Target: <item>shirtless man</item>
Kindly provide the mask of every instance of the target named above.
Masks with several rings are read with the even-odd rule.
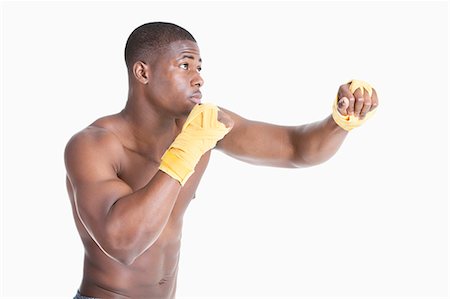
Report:
[[[282,167],[301,167],[314,165],[326,161],[336,152],[348,134],[331,115],[319,122],[295,127],[286,127],[247,120],[230,111],[210,105],[200,105],[203,80],[200,74],[202,62],[199,49],[191,34],[177,25],[166,23],[149,23],[136,28],[127,40],[125,55],[129,79],[129,92],[126,106],[120,113],[100,118],[70,139],[65,150],[65,161],[67,172],[67,187],[77,228],[85,248],[84,271],[80,288],[75,298],[175,298],[183,215],[194,194],[208,163],[211,148],[216,148],[231,156],[250,163]],[[361,119],[378,105],[376,93],[361,88],[351,92],[347,83],[338,88],[338,112],[343,116],[352,115]]]

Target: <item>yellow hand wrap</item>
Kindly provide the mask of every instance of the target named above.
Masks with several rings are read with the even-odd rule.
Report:
[[[190,113],[180,133],[165,153],[161,159],[162,161],[159,169],[163,171],[175,179],[179,181],[182,187],[194,172],[195,167],[203,154],[214,147],[218,141],[222,139],[231,129],[225,127],[223,123],[219,122],[217,118],[219,109],[214,104],[207,104],[196,105]]]
[[[367,113],[364,119],[360,119],[353,115],[349,115],[343,116],[338,110],[338,103],[339,99],[337,96],[334,102],[332,112],[332,116],[334,120],[339,126],[345,130],[349,131],[355,128],[360,126],[371,117],[372,117],[375,112],[375,109]],[[363,81],[357,80],[352,80],[350,83],[349,89],[352,94],[358,89],[360,89],[362,94],[364,94],[364,90],[366,90],[371,98],[372,94],[372,87],[367,83]]]

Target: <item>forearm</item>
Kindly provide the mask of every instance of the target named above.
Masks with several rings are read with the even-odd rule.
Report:
[[[296,127],[293,133],[292,140],[294,147],[293,165],[297,167],[306,167],[316,165],[324,162],[332,157],[340,147],[347,136],[348,132],[338,126],[330,115],[322,121]]]
[[[167,223],[181,188],[180,183],[159,170],[157,173],[147,185],[133,193],[123,197],[116,201],[109,211],[106,222],[106,235],[108,248],[105,248],[109,253],[120,261],[126,264],[131,263],[157,240]]]

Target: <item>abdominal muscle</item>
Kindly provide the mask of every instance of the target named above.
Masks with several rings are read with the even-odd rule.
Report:
[[[181,225],[172,226],[168,225],[156,242],[130,265],[124,265],[113,260],[106,256],[90,238],[90,237],[82,239],[87,250],[85,255],[83,280],[80,289],[80,293],[85,296],[101,298],[157,298],[159,299],[174,298],[175,296],[179,257],[180,251]]]

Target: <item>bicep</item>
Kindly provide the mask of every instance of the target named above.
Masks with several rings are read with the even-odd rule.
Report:
[[[235,158],[252,164],[283,167],[294,167],[291,162],[295,151],[292,140],[296,127],[282,126],[261,122],[246,119],[230,111],[220,108],[234,120],[234,128],[217,144],[217,148],[227,154]]]
[[[82,182],[78,181],[75,183],[71,182],[74,193],[73,200],[79,217],[89,232],[96,236],[96,239],[101,240],[105,239],[107,236],[107,219],[109,212],[116,201],[122,197],[127,195],[132,192],[129,186],[119,179],[112,179],[108,179]]]
[[[118,199],[131,193],[132,189],[118,177],[113,161],[113,153],[114,149],[108,149],[108,147],[96,148],[84,140],[74,140],[66,146],[65,157],[67,175],[71,186],[74,204],[79,218],[92,237],[99,241],[106,238],[106,223],[108,214],[111,208]]]

